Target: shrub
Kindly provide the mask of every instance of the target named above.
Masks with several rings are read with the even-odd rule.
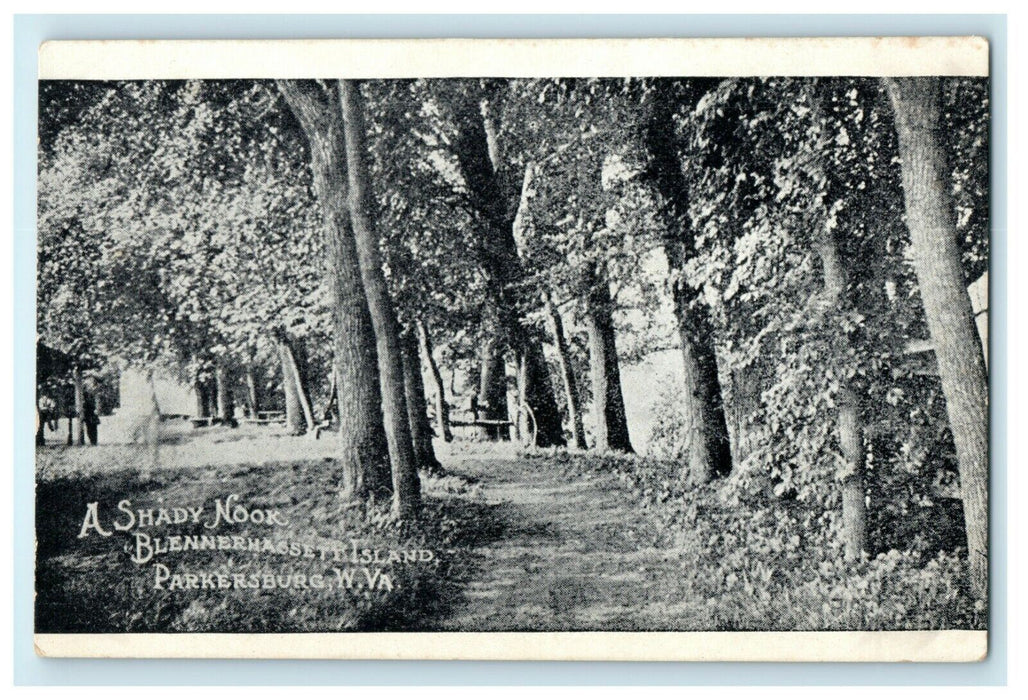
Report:
[[[666,537],[665,545],[679,558],[682,573],[674,594],[689,604],[695,630],[879,630],[985,628],[987,612],[969,596],[965,586],[965,551],[893,550],[850,564],[844,562],[839,544],[837,514],[794,499],[777,498],[760,473],[742,472],[706,486],[686,488],[679,478],[680,464],[674,460],[615,455],[591,456],[569,454],[556,456],[568,474],[605,473],[620,481],[637,496],[640,509],[656,521]]]

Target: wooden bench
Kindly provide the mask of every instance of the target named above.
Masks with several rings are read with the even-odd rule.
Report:
[[[511,427],[514,423],[508,420],[486,419],[478,419],[469,421],[453,420],[450,421],[450,427]]]
[[[470,420],[450,420],[450,427],[493,427],[503,429],[513,427],[520,423],[512,420],[488,419],[476,417]],[[527,429],[520,437],[520,441],[525,445],[535,444],[537,429],[534,413],[528,405],[522,405],[518,412],[518,419],[524,418]]]

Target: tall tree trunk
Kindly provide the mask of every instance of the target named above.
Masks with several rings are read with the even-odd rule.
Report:
[[[969,554],[969,578],[972,591],[979,600],[986,600],[988,588],[988,472],[989,462],[988,377],[963,272],[944,146],[941,140],[942,81],[937,78],[884,79],[895,114],[906,211],[914,263],[939,372],[958,458],[961,494]]]
[[[156,471],[160,466],[160,444],[161,422],[161,411],[157,395],[154,370],[151,366],[147,371],[147,382],[149,390],[149,400],[150,406],[149,415],[144,428],[144,438],[151,451],[151,468]]]
[[[420,508],[420,485],[406,401],[403,361],[399,328],[381,265],[378,237],[372,217],[374,209],[365,139],[364,103],[358,82],[342,79],[339,83],[340,99],[344,123],[350,209],[361,275],[372,320],[378,356],[384,422],[392,470],[394,511],[401,517],[412,517]]]
[[[549,366],[544,356],[541,343],[532,339],[522,344],[518,359],[525,364],[520,371],[522,376],[519,400],[531,410],[531,417],[535,424],[535,445],[541,447],[566,445],[560,413],[554,395]]]
[[[612,302],[605,275],[590,270],[586,277],[587,286],[585,320],[589,339],[593,405],[595,447],[600,450],[633,452],[629,437],[621,384],[612,316]]]
[[[845,379],[840,378],[841,388],[837,397],[837,435],[840,451],[845,463],[840,474],[844,548],[845,559],[852,561],[858,560],[867,549],[865,466],[865,449],[859,399],[857,394]],[[829,317],[843,306],[847,283],[844,268],[831,232],[826,232],[817,248],[822,264],[826,307]],[[835,333],[843,333],[842,328],[834,329]]]
[[[338,389],[337,376],[334,365],[330,367],[330,384],[327,402],[323,417],[323,421],[330,422],[332,418],[338,411]]]
[[[683,397],[685,419],[690,428],[690,440],[687,449],[688,479],[693,483],[704,483],[715,477],[727,475],[733,466],[730,443],[723,405],[716,353],[713,344],[713,331],[705,308],[693,302],[695,292],[680,283],[672,290],[683,363],[686,390]]]
[[[454,152],[474,206],[486,221],[485,232],[474,252],[487,280],[489,302],[496,315],[507,344],[517,357],[525,356],[527,364],[525,399],[537,422],[536,443],[541,447],[565,444],[561,422],[540,340],[518,315],[518,285],[524,277],[524,271],[518,255],[513,230],[515,215],[509,189],[510,179],[506,175],[497,111],[486,95],[467,95],[453,100],[450,104],[458,129],[454,142]]]
[[[765,376],[769,376],[768,359],[758,358],[749,365],[740,367],[733,367],[730,371],[730,380],[731,390],[724,404],[725,413],[729,428],[731,454],[736,464],[742,464],[757,447],[758,425],[762,422],[761,400]]]
[[[389,458],[383,420],[375,337],[362,282],[348,206],[345,145],[338,90],[335,83],[320,85],[315,81],[281,80],[276,84],[303,128],[310,145],[314,188],[322,210],[325,254],[328,263],[325,267],[333,315],[334,364],[337,374],[339,421],[339,444],[337,459],[342,471],[342,491],[345,498],[362,498],[372,493],[383,496],[392,492]]]
[[[587,449],[580,404],[580,397],[569,348],[560,314],[548,298],[546,304],[546,313],[549,318],[557,349],[560,367],[565,391],[565,395],[574,444],[577,449],[583,450]]]
[[[299,435],[304,433],[306,429],[306,422],[303,415],[298,391],[299,385],[290,358],[287,344],[283,341],[278,341],[278,349],[282,375],[282,386],[285,399],[286,419],[286,425],[290,433],[294,435]]]
[[[203,382],[198,378],[194,380],[193,389],[195,400],[195,417],[200,418],[204,418],[209,417],[207,392]]]
[[[442,467],[435,454],[432,442],[432,430],[428,419],[425,393],[417,338],[412,330],[401,331],[401,339],[404,367],[404,383],[409,422],[411,427],[412,441],[419,468],[430,473],[441,473]]]
[[[204,384],[204,392],[206,407],[206,417],[216,417],[218,413],[217,398],[216,388],[214,379],[210,377]]]
[[[290,367],[290,375],[295,384],[296,398],[304,424],[306,432],[313,434],[317,424],[315,418],[312,404],[306,382],[304,380],[304,373],[297,359],[297,349],[295,345],[296,341],[284,337],[281,344],[284,349],[284,358]]]
[[[687,283],[684,272],[685,266],[694,251],[695,241],[689,217],[689,188],[681,170],[675,134],[674,114],[682,107],[695,105],[704,93],[716,85],[716,81],[690,81],[688,93],[679,97],[674,91],[675,82],[665,80],[659,84],[646,134],[649,159],[648,177],[664,201],[661,212],[665,227],[664,247],[669,266],[676,320],[681,346],[686,390],[683,397],[684,413],[689,425],[690,439],[687,448],[686,480],[700,484],[715,476],[728,474],[733,466],[714,343],[714,335],[706,307],[698,302],[698,291]]]
[[[252,419],[257,419],[260,409],[257,385],[254,369],[252,364],[247,364],[245,371],[245,375],[247,404],[247,409]]]
[[[515,359],[516,387],[517,391],[516,399],[515,418],[511,425],[511,439],[521,442],[528,435],[536,429],[528,413],[528,406],[526,398],[527,378],[527,363],[525,355],[517,355]]]
[[[215,379],[216,384],[218,411],[218,417],[222,424],[234,426],[234,407],[233,396],[231,388],[231,381],[228,369],[223,362],[219,360],[216,365]]]
[[[518,380],[518,418],[514,424],[516,436],[521,441],[523,429],[527,429],[526,414],[530,413],[535,422],[536,444],[565,445],[565,439],[562,422],[549,376],[550,372],[540,343],[535,347],[524,347],[516,353]],[[540,296],[545,314],[549,321],[557,349],[572,436],[577,448],[587,449],[582,421],[580,400],[560,315],[555,311],[547,293],[543,292]],[[530,161],[525,166],[518,203],[511,226],[515,248],[513,258],[519,262],[516,246],[527,238],[532,218],[529,208],[533,179],[537,167]],[[495,126],[490,128],[487,114],[487,142],[496,141]],[[491,146],[490,156],[494,169],[498,168],[499,154]],[[522,329],[522,336],[528,344],[535,342],[530,331]]]
[[[75,413],[77,421],[75,432],[75,444],[81,446],[85,446],[85,405],[84,390],[82,374],[80,367],[77,364],[73,369],[74,399]]]
[[[480,348],[480,370],[477,402],[480,412],[478,417],[490,420],[501,421],[508,419],[507,400],[507,388],[504,357],[501,344],[494,335]],[[478,427],[479,438],[483,440],[506,440],[510,434],[494,424]]]
[[[426,324],[420,321],[417,323],[418,336],[421,350],[429,367],[436,390],[435,398],[437,427],[439,436],[446,442],[451,442],[453,438],[450,422],[449,406],[447,402],[444,380],[433,354],[432,341]]]
[[[843,388],[838,397],[838,434],[841,453],[848,466],[848,471],[842,478],[841,491],[844,538],[844,556],[851,561],[856,561],[868,550],[867,533],[865,472],[865,451],[863,425],[860,416],[860,407],[857,396],[850,388]]]
[[[604,198],[602,180],[603,154],[586,150],[578,160],[577,195],[579,218],[586,230],[583,243],[587,259],[580,271],[580,281],[585,310],[585,322],[589,343],[590,372],[592,388],[595,449],[632,452],[625,413],[613,320],[613,305],[604,263],[604,251],[597,251],[594,239],[596,231],[603,226],[602,213],[591,203]]]

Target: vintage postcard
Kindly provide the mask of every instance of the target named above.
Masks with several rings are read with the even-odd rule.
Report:
[[[39,52],[37,284],[35,645],[45,656],[813,661],[978,661],[988,653],[989,82],[987,42],[975,37],[828,39],[444,40],[49,42]]]

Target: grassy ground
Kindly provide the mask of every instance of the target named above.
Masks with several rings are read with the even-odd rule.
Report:
[[[492,509],[492,522],[500,528],[479,550],[478,567],[467,572],[473,576],[464,582],[465,596],[439,624],[443,630],[643,630],[692,628],[696,621],[682,613],[678,587],[678,560],[667,536],[637,508],[631,495],[609,474],[571,474],[545,454],[531,456],[494,453],[483,459],[466,459],[452,467],[456,472],[476,480],[482,485],[473,498]]]
[[[399,523],[388,518],[386,504],[356,505],[339,499],[331,436],[315,441],[252,428],[170,432],[157,451],[118,444],[85,449],[48,446],[37,455],[37,628],[39,632],[78,631],[589,630],[878,629],[982,627],[985,618],[961,590],[961,559],[947,555],[934,559],[894,552],[851,568],[840,565],[806,532],[793,533],[775,506],[726,508],[716,488],[683,493],[663,486],[676,466],[653,460],[543,451],[524,454],[511,447],[463,442],[437,446],[448,477],[423,477],[426,508],[421,522]],[[232,536],[309,544],[316,556],[234,550],[170,552],[142,565],[131,562],[135,531],[155,536],[205,534]],[[201,524],[161,525],[79,538],[89,503],[97,502],[101,527],[111,531],[119,500],[130,499],[133,509],[204,505]],[[202,525],[231,493],[250,509],[279,513],[288,527],[246,522],[205,529]],[[404,553],[431,551],[431,558],[375,564],[340,562],[316,554],[355,540],[359,549]],[[170,577],[157,587],[157,562],[167,565],[166,575],[206,572],[211,584],[220,573],[257,586],[172,588]],[[264,586],[267,574],[278,574],[274,587]],[[350,584],[336,570],[351,569]],[[330,584],[317,589],[312,575]],[[375,571],[390,577],[385,587]]]
[[[444,612],[460,594],[453,583],[470,560],[483,522],[487,517],[474,502],[461,499],[475,487],[463,479],[424,477],[426,507],[422,522],[398,523],[388,517],[388,504],[354,505],[339,498],[331,437],[318,441],[253,430],[210,429],[176,437],[159,446],[156,463],[151,449],[120,445],[80,448],[48,446],[37,454],[37,587],[36,626],[38,632],[255,631],[416,630]],[[163,538],[174,534],[243,537],[245,548],[165,553],[143,564],[133,563],[136,531]],[[159,524],[118,533],[111,523],[128,521],[117,505],[123,498],[131,501],[131,511],[166,508],[204,506],[199,523]],[[249,511],[274,512],[289,526],[247,522],[204,527],[232,493]],[[300,554],[245,551],[252,539],[263,543],[266,537],[275,547],[281,542],[308,546]],[[198,578],[172,590],[169,578],[157,589],[158,563],[166,565],[168,575],[194,573]],[[110,538],[89,527],[86,537],[79,538],[90,503],[97,503],[100,526]],[[378,550],[382,562],[349,561],[354,540],[359,550]],[[389,552],[410,553],[431,551],[431,560],[388,562]],[[274,587],[265,586],[267,574],[278,575]]]

